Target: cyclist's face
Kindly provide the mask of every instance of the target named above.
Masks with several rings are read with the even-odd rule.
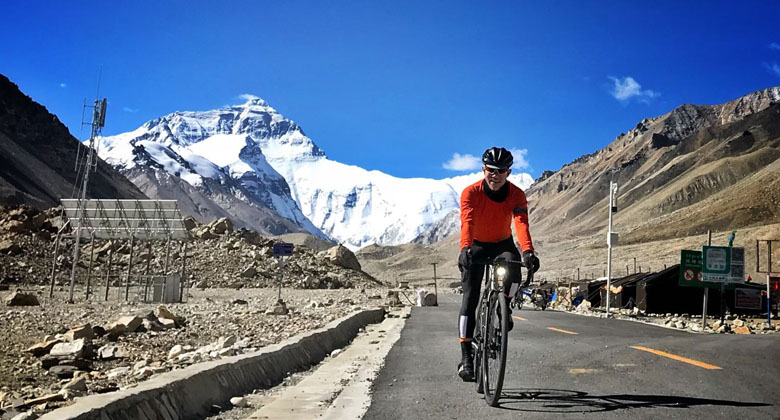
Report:
[[[511,169],[503,170],[498,170],[490,168],[483,167],[483,172],[487,183],[490,189],[495,191],[501,188],[506,182],[508,176],[511,172]]]

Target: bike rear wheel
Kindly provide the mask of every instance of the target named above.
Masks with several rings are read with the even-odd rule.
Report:
[[[491,293],[486,313],[485,326],[485,333],[482,339],[482,372],[484,384],[484,395],[487,402],[490,406],[497,406],[503,386],[506,362],[509,315],[506,298],[500,293]]]

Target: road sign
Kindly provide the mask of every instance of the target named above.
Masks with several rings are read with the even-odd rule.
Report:
[[[291,256],[293,253],[294,245],[291,243],[278,242],[273,244],[273,255],[276,257],[287,256]]]
[[[681,250],[681,257],[679,279],[678,283],[680,286],[714,288],[720,288],[720,284],[718,283],[702,281],[702,251],[685,250]]]
[[[723,283],[744,281],[744,248],[719,246],[702,246],[702,263],[701,267],[702,277],[704,281]]]

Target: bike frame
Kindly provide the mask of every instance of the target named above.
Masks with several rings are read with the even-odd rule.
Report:
[[[482,357],[487,335],[487,324],[486,320],[491,298],[495,295],[497,299],[507,299],[503,294],[503,284],[504,278],[499,280],[496,272],[498,268],[509,264],[516,265],[518,269],[523,264],[514,262],[497,262],[490,259],[485,266],[485,280],[482,284],[480,298],[477,308],[476,315],[476,327],[473,341],[475,348],[475,377],[477,384],[477,393],[484,393],[484,373],[482,370]],[[512,307],[521,307],[523,296],[523,290],[529,286],[533,279],[533,271],[527,270],[527,278],[525,282],[518,287],[511,299],[511,303],[507,302]],[[487,402],[492,406],[497,404],[498,397],[496,396],[493,402]],[[496,388],[499,394],[501,385]],[[501,374],[502,377],[500,382],[503,382],[503,370]]]

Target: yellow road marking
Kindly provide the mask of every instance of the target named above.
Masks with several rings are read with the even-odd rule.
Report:
[[[526,321],[528,320],[524,318],[519,316],[513,316],[513,318],[514,318],[521,321]]]
[[[662,351],[640,346],[629,346],[632,348],[652,353],[661,356],[669,358],[686,363],[699,367],[712,370],[718,370],[723,368],[717,366],[698,361],[684,357],[672,354]]]
[[[572,335],[577,335],[578,333],[562,329],[560,329],[552,327],[547,327],[547,329],[554,331]]]
[[[599,370],[597,369],[577,368],[573,368],[569,369],[569,374],[574,374],[591,373],[596,372]]]

